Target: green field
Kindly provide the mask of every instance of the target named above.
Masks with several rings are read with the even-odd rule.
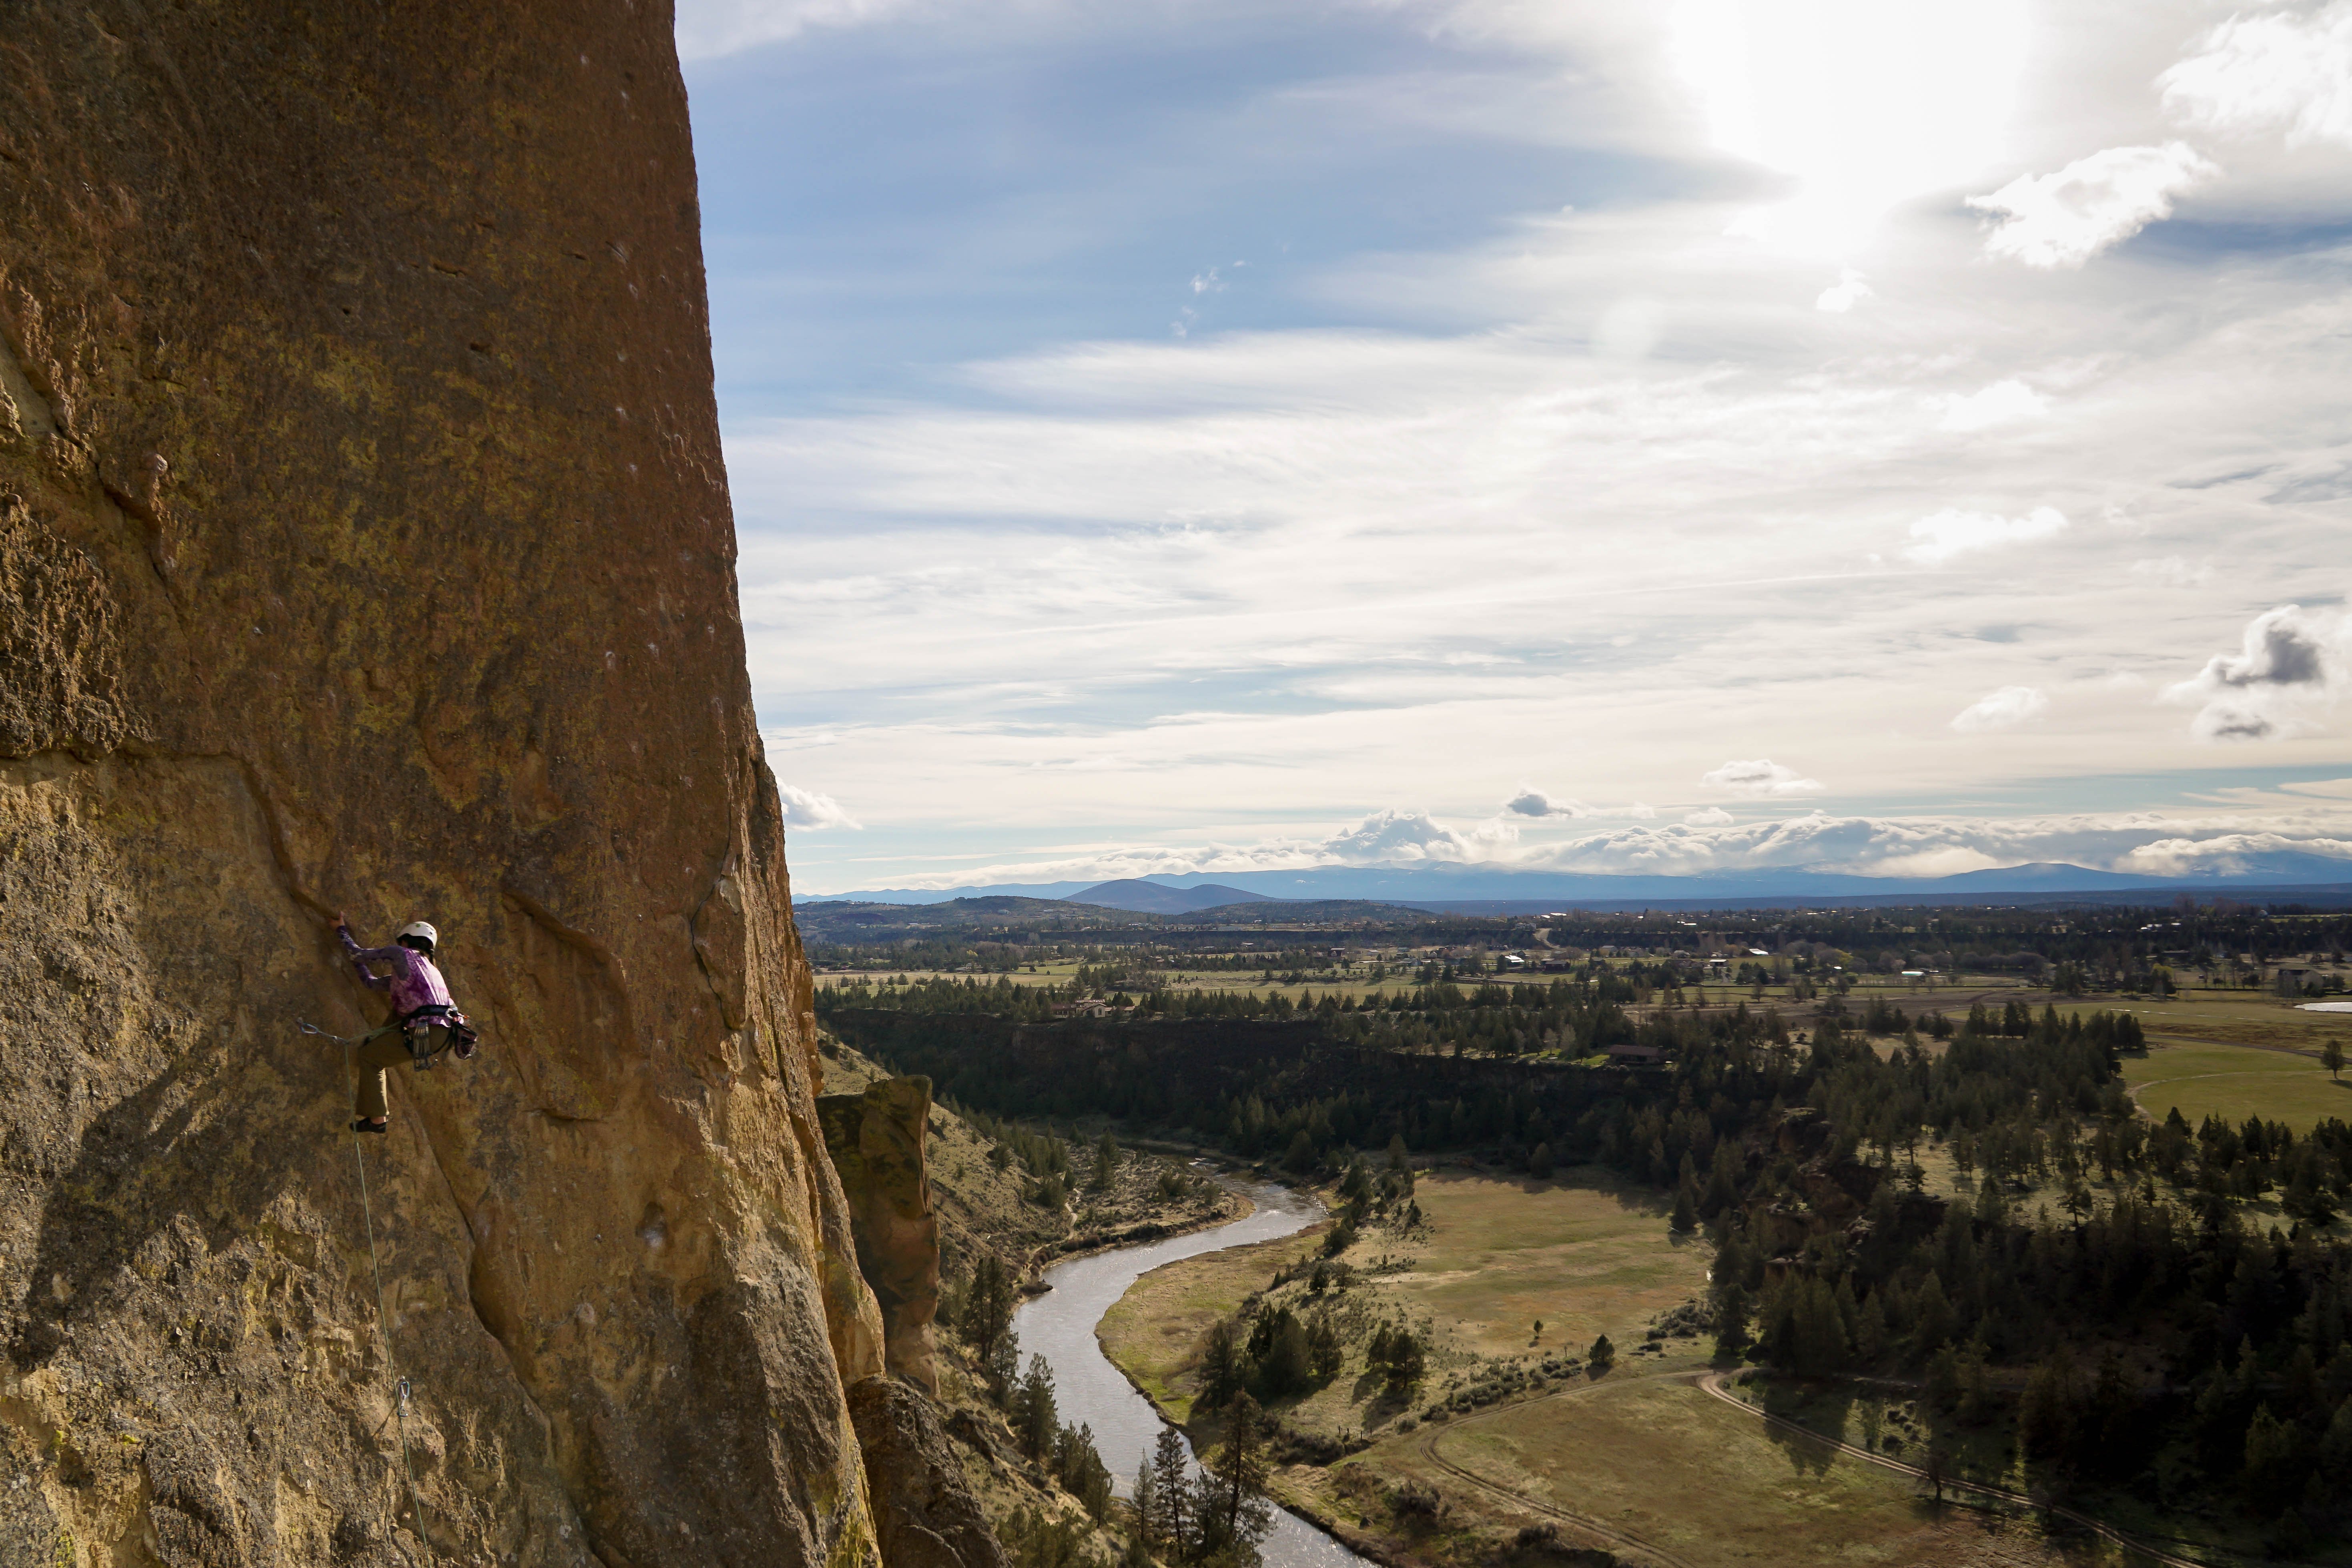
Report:
[[[1652,1318],[1704,1292],[1710,1247],[1670,1237],[1657,1194],[1583,1167],[1552,1182],[1451,1172],[1423,1176],[1415,1193],[1427,1224],[1411,1238],[1375,1226],[1344,1256],[1361,1273],[1355,1287],[1318,1302],[1363,1330],[1381,1319],[1411,1324],[1430,1342],[1430,1394],[1496,1361],[1538,1362],[1553,1352],[1582,1353],[1604,1331],[1631,1356]],[[1277,1265],[1314,1254],[1320,1228],[1307,1236],[1222,1251],[1165,1266],[1140,1278],[1097,1330],[1107,1353],[1181,1420],[1190,1413],[1192,1356],[1206,1328],[1267,1284]],[[1300,1429],[1335,1432],[1376,1426],[1404,1413],[1391,1403],[1375,1401],[1370,1382],[1344,1375],[1286,1411]],[[1310,1310],[1302,1286],[1293,1283],[1278,1298],[1299,1310]],[[1680,1363],[1696,1364],[1696,1341],[1673,1341]]]
[[[2151,1118],[2161,1120],[2176,1106],[2193,1128],[2209,1113],[2237,1122],[2256,1114],[2304,1131],[2329,1116],[2352,1120],[2352,1079],[2335,1081],[2315,1058],[2284,1050],[2215,1043],[2152,1043],[2147,1056],[2126,1058],[2123,1076],[2137,1102]]]
[[[1594,1384],[1392,1437],[1328,1470],[1286,1473],[1318,1512],[1411,1551],[1415,1531],[1380,1506],[1386,1486],[1402,1478],[1431,1484],[1449,1501],[1453,1537],[1509,1535],[1524,1524],[1558,1523],[1564,1537],[1605,1544],[1639,1561],[1666,1561],[1698,1568],[1806,1568],[1822,1563],[1956,1567],[1999,1563],[2119,1563],[2126,1560],[2104,1545],[2062,1549],[2030,1522],[1978,1510],[1932,1507],[1911,1479],[1804,1437],[1778,1431],[1706,1394],[1685,1377],[1619,1372]]]

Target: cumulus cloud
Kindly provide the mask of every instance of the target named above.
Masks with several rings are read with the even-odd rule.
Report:
[[[2165,110],[2186,123],[2214,132],[2242,134],[2281,132],[2289,148],[2326,141],[2352,146],[2352,0],[2338,0],[2307,12],[2281,11],[2232,17],[2203,36],[2191,53],[2158,78]]]
[[[2011,684],[1986,695],[1950,720],[1951,729],[1964,732],[1992,731],[2017,727],[2044,713],[2050,706],[2048,696],[2038,688]]]
[[[863,826],[855,819],[831,796],[779,782],[778,787],[787,826],[810,831],[835,828],[859,829]]]
[[[1926,564],[1938,565],[1960,554],[2052,538],[2066,530],[2068,520],[2055,509],[2044,506],[2016,518],[1948,509],[1915,521],[1908,531],[1913,542],[1902,552],[1907,559]]]
[[[1373,864],[1422,860],[1462,861],[1477,858],[1471,838],[1437,821],[1427,811],[1390,808],[1376,813],[1323,842],[1319,847],[1328,858],[1343,864]]]
[[[2048,408],[2047,399],[2016,379],[2006,379],[1993,384],[1974,394],[1946,398],[1940,427],[1948,431],[1969,432],[2041,416]]]
[[[1504,805],[1504,810],[1520,816],[1534,817],[1616,817],[1650,818],[1656,815],[1653,807],[1638,802],[1620,806],[1596,806],[1574,798],[1554,798],[1530,785],[1522,785],[1518,794]]]
[[[2078,268],[2099,252],[2135,235],[2150,223],[2170,216],[2174,197],[2220,174],[2220,168],[2183,142],[2174,142],[2159,147],[2119,147],[2093,153],[2050,175],[2022,175],[1990,195],[1968,197],[1968,205],[2000,219],[1984,243],[1988,255],[2016,259],[2035,268]]]
[[[1854,268],[1849,268],[1841,270],[1838,281],[1822,292],[1816,300],[1816,309],[1822,312],[1843,314],[1851,311],[1859,301],[1874,297],[1863,274]]]
[[[2205,838],[2168,837],[2137,847],[2117,858],[2116,869],[2172,878],[2203,876],[2259,876],[2277,873],[2283,867],[2294,873],[2309,873],[2312,861],[2345,860],[2352,872],[2352,839],[2318,837],[2296,837],[2272,832],[2225,833]]]
[[[1825,787],[1821,782],[1801,775],[1795,770],[1765,758],[1728,762],[1701,776],[1701,786],[1744,796],[1781,797],[1822,792]]]
[[[2190,727],[2192,733],[2207,741],[2249,741],[2282,738],[2306,727],[2300,712],[2338,696],[2344,678],[2347,624],[2343,616],[2324,616],[2290,604],[2266,612],[2248,624],[2239,651],[2214,656],[2197,675],[2165,690],[2166,700],[2200,705]]]
[[[1324,837],[1275,837],[1249,844],[1102,847],[1077,856],[890,879],[893,886],[942,889],[1003,883],[1192,874],[1223,876],[1321,867],[1471,863],[1493,869],[1570,874],[1693,876],[1768,868],[1920,879],[2034,862],[2062,862],[2156,878],[2265,877],[2285,881],[2352,880],[2352,837],[2332,795],[2317,817],[2299,813],[2257,818],[2240,813],[2198,818],[2129,812],[2018,818],[1833,816],[1815,809],[1791,818],[1739,824],[1718,806],[1691,812],[1681,823],[1611,824],[1568,841],[1514,850],[1507,824],[1485,824],[1465,834],[1419,810],[1385,809]]]

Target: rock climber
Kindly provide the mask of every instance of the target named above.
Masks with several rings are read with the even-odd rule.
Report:
[[[389,1122],[384,1068],[407,1059],[422,1069],[445,1048],[462,1059],[474,1056],[477,1036],[463,1014],[454,1005],[449,989],[434,959],[438,931],[429,923],[416,921],[401,929],[393,946],[363,949],[355,939],[343,914],[333,916],[334,931],[365,985],[389,992],[393,1008],[392,1021],[364,1037],[356,1055],[359,1074],[353,1129],[357,1132],[383,1133]],[[374,973],[373,964],[389,964],[394,972],[387,976]]]

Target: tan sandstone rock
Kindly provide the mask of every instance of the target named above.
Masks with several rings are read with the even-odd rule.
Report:
[[[886,1364],[890,1372],[910,1379],[936,1396],[939,1388],[933,1326],[939,1301],[940,1268],[939,1230],[926,1164],[926,1132],[930,1109],[930,1082],[923,1077],[878,1080],[855,1095],[821,1096],[816,1103],[827,1146],[847,1197],[859,1268],[876,1297],[883,1319]]]
[[[666,5],[179,5],[125,0],[23,0],[0,45],[0,1563],[394,1564],[416,1546],[398,1443],[404,1430],[438,1559],[477,1564],[872,1564],[877,1549],[845,1390],[881,1370],[882,1332],[815,1113],[811,991],[790,915],[781,814],[752,720],[713,399],[691,147]],[[321,917],[340,907],[375,942],[415,916],[441,926],[446,972],[487,1039],[477,1061],[394,1075],[394,1131],[365,1149],[387,1321],[379,1324],[340,1059],[294,1020],[354,1035],[381,1013],[342,966]]]
[[[927,1401],[911,1387],[887,1376],[863,1380],[850,1389],[850,1406],[866,1461],[872,1507],[886,1562],[893,1568],[1004,1568],[1007,1559],[965,1482],[960,1459]]]

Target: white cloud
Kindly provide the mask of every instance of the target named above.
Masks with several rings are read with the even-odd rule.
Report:
[[[1950,431],[1969,432],[2038,417],[2047,411],[2047,399],[2016,379],[2006,379],[1992,384],[1973,394],[1945,398],[1940,428]]]
[[[2042,689],[2028,686],[2005,686],[1981,698],[1953,718],[1949,728],[1965,733],[2014,728],[2044,713],[2051,704],[2047,696]]]
[[[1223,876],[1325,867],[1474,864],[1490,870],[1571,874],[1694,876],[1777,868],[1882,878],[1927,878],[2033,862],[2063,862],[2099,869],[2160,877],[2273,876],[2286,880],[2339,879],[2330,862],[2352,859],[2352,824],[2343,816],[2346,802],[2331,797],[2284,815],[2195,816],[2117,813],[2018,818],[1833,816],[1817,810],[1791,818],[1738,824],[1718,806],[1693,812],[1681,823],[1616,825],[1567,841],[1518,849],[1489,823],[1465,834],[1422,811],[1387,809],[1324,837],[1190,847],[1108,846],[1052,858],[975,866],[966,871],[829,879],[838,889],[881,886],[940,889],[1004,883],[1192,874]],[[809,891],[820,890],[811,878],[795,878]]]
[[[831,796],[780,782],[778,787],[787,826],[806,831],[817,831],[833,828],[859,829],[862,825],[855,819]]]
[[[2160,839],[2133,848],[2116,858],[2115,868],[2154,876],[2184,877],[2202,875],[2260,876],[2285,857],[2346,860],[2352,872],[2352,839],[2312,837],[2301,837],[2273,832],[2237,832],[2200,838],[2178,837]]]
[[[1531,786],[1522,784],[1518,794],[1504,805],[1506,811],[1523,816],[1582,818],[1600,817],[1628,817],[1641,819],[1654,817],[1654,809],[1638,801],[1619,806],[1596,806],[1577,799],[1564,797],[1556,799]]]
[[[2067,519],[2054,509],[2046,506],[2017,518],[1948,509],[1914,521],[1908,532],[1913,542],[1902,552],[1907,559],[1934,566],[1968,552],[2053,538],[2068,528]]]
[[[2053,175],[2022,175],[1990,195],[1967,198],[1969,205],[2001,217],[1984,243],[1987,254],[2016,259],[2033,268],[2078,268],[2097,253],[2138,233],[2147,224],[2171,216],[2173,197],[2219,175],[2220,168],[2184,143],[2176,142],[2158,147],[2114,147],[2075,161]]]
[[[1803,776],[1792,769],[1765,758],[1728,762],[1701,776],[1701,786],[1744,796],[1780,797],[1822,792],[1825,787],[1821,782]]]
[[[2246,625],[2238,652],[2214,656],[2195,677],[2167,689],[2165,700],[2200,705],[2189,727],[2198,739],[2219,742],[2283,739],[2307,729],[2309,709],[2335,701],[2346,679],[2347,621],[2343,616],[2325,616],[2291,604],[2264,613]]]
[[[2172,587],[2202,586],[2213,577],[2213,564],[2210,558],[2189,559],[2175,554],[2163,557],[2140,559],[2131,563],[2129,570],[2133,575]]]
[[[1380,864],[1422,860],[1462,861],[1478,858],[1471,840],[1454,829],[1439,823],[1427,811],[1390,808],[1376,813],[1321,843],[1323,856],[1342,864]]]
[[[1855,304],[1864,300],[1876,297],[1862,273],[1852,268],[1842,268],[1838,281],[1823,290],[1816,299],[1816,310],[1824,312],[1843,314],[1851,311]]]
[[[2281,131],[2289,148],[2326,141],[2352,146],[2352,0],[2339,0],[2313,9],[2233,16],[2200,38],[2196,49],[2157,79],[2165,109],[2179,120],[2204,130],[2237,135]]]

